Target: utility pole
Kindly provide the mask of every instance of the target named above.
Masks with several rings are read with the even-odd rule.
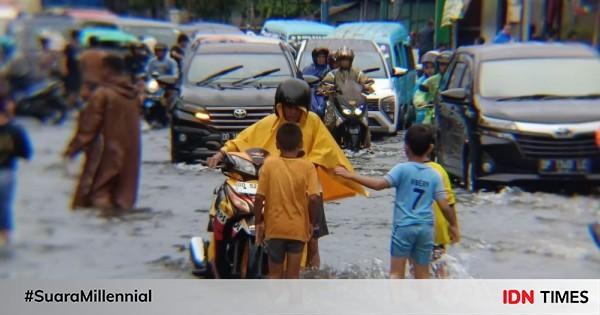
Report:
[[[381,0],[380,3],[380,18],[382,21],[386,21],[388,20],[389,12],[389,0]]]
[[[531,12],[531,1],[529,0],[523,0],[521,14],[522,14],[521,19],[521,41],[524,42],[528,41],[530,37],[530,29],[529,24],[530,26]]]
[[[600,46],[600,2],[596,7],[596,15],[594,32],[593,37],[593,46],[597,48]]]
[[[320,16],[321,23],[323,23],[328,24],[329,20],[329,0],[321,0],[321,18]]]

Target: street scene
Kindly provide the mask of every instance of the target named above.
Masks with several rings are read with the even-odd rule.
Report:
[[[557,279],[600,278],[600,269],[600,1],[450,1],[225,1],[217,5],[214,1],[0,1],[0,279],[249,278],[356,279],[413,278],[488,279],[550,278]]]

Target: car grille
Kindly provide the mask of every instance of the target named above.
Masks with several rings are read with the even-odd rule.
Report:
[[[379,103],[377,99],[370,99],[372,100],[367,100],[367,105],[368,111],[379,111]]]
[[[595,134],[585,134],[576,136],[572,138],[567,138],[559,139],[548,136],[514,135],[521,151],[526,157],[533,158],[576,158],[595,157],[600,155],[600,151],[595,142]]]
[[[269,106],[267,107],[208,107],[206,108],[211,119],[210,122],[210,126],[220,130],[243,130],[273,112],[273,106]],[[246,112],[246,116],[242,118],[237,118],[233,113],[238,109],[244,109]]]

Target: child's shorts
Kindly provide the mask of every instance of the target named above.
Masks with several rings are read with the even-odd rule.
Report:
[[[0,230],[13,230],[12,207],[14,188],[15,184],[14,173],[12,170],[0,169]]]
[[[296,240],[280,239],[270,239],[266,241],[266,251],[270,260],[274,263],[278,264],[282,264],[285,259],[286,253],[300,253],[303,251],[305,244],[304,242]]]
[[[394,226],[391,243],[391,256],[401,258],[412,258],[416,264],[423,265],[428,265],[431,261],[432,252],[434,243],[433,240],[433,225],[419,224],[418,225],[402,226]]]

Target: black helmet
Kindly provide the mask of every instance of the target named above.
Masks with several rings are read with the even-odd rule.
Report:
[[[316,63],[319,55],[325,55],[326,58],[328,58],[329,54],[329,49],[325,47],[317,47],[313,49],[312,54],[312,58],[314,63]]]
[[[162,43],[157,43],[154,47],[154,51],[164,51],[168,50],[168,49],[167,45],[166,45]]]
[[[278,103],[282,103],[284,107],[285,106],[292,106],[303,107],[308,111],[311,101],[311,97],[310,88],[307,82],[303,80],[295,78],[291,78],[286,80],[279,84],[276,90],[275,97],[275,107]],[[275,112],[278,115],[277,109]]]

